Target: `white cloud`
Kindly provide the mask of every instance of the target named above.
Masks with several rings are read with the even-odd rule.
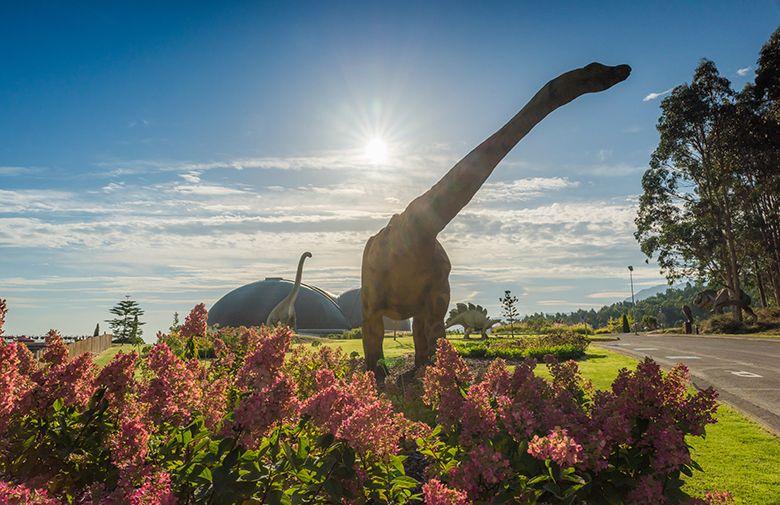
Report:
[[[670,93],[674,90],[674,88],[670,88],[666,90],[661,92],[652,92],[646,95],[643,99],[644,102],[651,101]]]
[[[751,66],[746,66],[748,67],[740,68],[735,72],[740,76],[744,76],[748,75],[748,74],[752,68]]]
[[[558,177],[547,178],[541,177],[534,177],[532,178],[524,178],[506,182],[486,183],[477,194],[475,200],[477,202],[486,202],[497,201],[506,202],[526,200],[533,197],[537,197],[549,192],[558,191],[577,187],[579,183],[566,178]]]
[[[630,295],[630,293],[623,291],[609,291],[605,292],[601,292],[593,293],[587,295],[587,298],[596,299],[623,299]]]

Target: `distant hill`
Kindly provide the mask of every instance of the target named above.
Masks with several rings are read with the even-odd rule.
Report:
[[[678,284],[670,286],[666,284],[662,285],[659,285],[643,289],[635,293],[634,297],[637,302],[651,297],[656,295],[665,293],[668,289],[681,289],[686,286],[683,284]],[[632,302],[631,297],[624,298],[624,302]]]

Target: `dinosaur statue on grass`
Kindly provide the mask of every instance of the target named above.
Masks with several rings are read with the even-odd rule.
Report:
[[[374,371],[381,381],[385,371],[376,365],[383,357],[382,343],[384,335],[382,316],[400,320],[413,317],[413,335],[416,367],[425,365],[435,350],[437,340],[445,335],[445,318],[450,299],[449,275],[451,266],[446,253],[436,237],[473,197],[503,158],[531,129],[553,111],[583,94],[603,91],[626,79],[631,71],[629,65],[609,66],[592,63],[584,67],[564,73],[546,84],[510,121],[461,160],[438,182],[428,191],[411,202],[401,214],[394,215],[386,226],[368,240],[363,255],[361,301],[363,309],[363,344],[367,368]]]
[[[311,252],[304,252],[299,259],[295,281],[292,291],[281,301],[275,306],[269,314],[266,323],[269,326],[274,326],[279,324],[288,326],[293,329],[297,329],[296,315],[294,306],[299,292],[301,283],[303,266],[305,260],[312,257]]]
[[[728,288],[723,288],[718,291],[711,289],[706,289],[697,293],[692,301],[694,305],[704,310],[709,310],[717,314],[722,314],[725,308],[737,305],[756,321],[758,317],[749,305],[753,304],[750,296],[742,290],[740,290],[740,296],[739,300],[732,299]]]
[[[479,305],[459,303],[450,312],[449,316],[445,323],[445,330],[456,325],[461,325],[464,329],[464,338],[468,339],[472,331],[479,331],[483,339],[488,339],[487,332],[491,327],[500,322],[498,319],[492,319],[488,317],[487,309]]]

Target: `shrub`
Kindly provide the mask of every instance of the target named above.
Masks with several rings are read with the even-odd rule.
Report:
[[[425,370],[423,400],[436,409],[439,426],[435,431],[437,438],[421,440],[422,452],[434,462],[427,472],[432,479],[431,488],[443,492],[465,493],[468,499],[480,502],[503,501],[561,503],[600,501],[610,497],[610,502],[663,503],[667,499],[678,501],[683,497],[681,475],[699,467],[691,460],[684,436],[703,435],[706,424],[712,423],[716,405],[714,391],[710,389],[692,394],[688,392],[689,376],[684,366],[680,364],[664,377],[659,366],[648,358],[637,366],[636,371],[621,370],[611,389],[589,397],[575,362],[548,361],[553,380],[549,382],[533,374],[535,363],[525,362],[517,365],[511,374],[501,360],[494,361],[481,380],[475,380],[450,343],[441,339],[434,365]]]
[[[434,364],[425,369],[422,396],[436,420],[431,426],[411,421],[379,391],[372,374],[342,352],[301,347],[290,353],[292,333],[287,327],[248,329],[229,345],[219,337],[212,340],[215,358],[209,367],[195,357],[182,360],[164,341],[153,346],[145,356],[119,353],[99,372],[88,354],[70,357],[57,331],[50,331],[41,361],[37,364],[22,345],[0,343],[0,495],[14,503],[130,503],[134,504],[213,503],[401,503],[416,502],[465,504],[471,502],[573,503],[611,497],[612,502],[658,503],[661,496],[679,499],[681,476],[695,470],[684,436],[703,434],[717,407],[713,390],[689,394],[687,370],[680,365],[664,376],[649,358],[632,371],[622,370],[609,391],[591,394],[579,375],[576,363],[548,359],[551,382],[533,375],[534,362],[520,362],[511,373],[501,360],[495,360],[479,381],[447,340],[440,340]],[[718,491],[708,500],[727,500],[728,495]],[[547,343],[560,342],[564,335],[551,335]]]
[[[472,341],[455,340],[451,343],[461,356],[472,358],[501,358],[514,361],[529,358],[537,359],[549,355],[562,359],[573,359],[582,357],[589,344],[589,339],[583,335],[559,331],[545,335],[529,336],[514,338],[494,338],[486,340]]]

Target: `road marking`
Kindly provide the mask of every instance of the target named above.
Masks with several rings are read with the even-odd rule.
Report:
[[[637,348],[634,350],[639,351],[650,351],[659,350],[656,348],[648,347],[646,348]]]
[[[733,371],[727,370],[727,371],[736,376],[748,378],[762,378],[762,376],[748,371]]]
[[[702,359],[698,356],[666,356],[667,359]]]

